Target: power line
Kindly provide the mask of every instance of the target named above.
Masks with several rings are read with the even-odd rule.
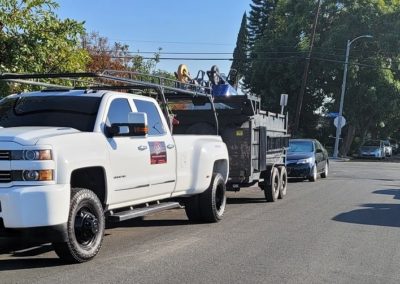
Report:
[[[385,67],[377,65],[368,64],[353,62],[349,62],[349,65],[356,66],[366,67],[380,69],[395,71],[400,71],[400,69],[397,69],[389,67]],[[310,59],[321,61],[323,61],[335,63],[343,64],[346,62],[337,60],[323,58],[313,57]]]
[[[231,61],[234,59],[232,58],[195,58],[177,57],[159,57],[158,60],[178,60],[197,61]],[[134,57],[130,56],[111,56],[111,58],[122,59],[131,59]],[[141,57],[142,59],[149,60],[155,60],[155,57]]]
[[[136,55],[140,56],[142,54],[147,54],[168,55],[232,55],[234,52],[170,52],[148,51],[123,51],[120,53]],[[255,55],[262,54],[277,54],[275,55],[284,54],[306,54],[310,51],[258,51],[250,53]],[[318,54],[324,56],[328,56],[341,57],[345,56],[342,54],[332,53],[313,51],[313,54]],[[400,54],[395,52],[385,54],[380,51],[376,52],[369,51],[371,52],[361,51],[363,52],[376,55],[377,56],[382,55],[380,56],[385,56],[389,57],[390,54],[397,56]],[[111,53],[115,52],[115,50],[105,50],[101,52]],[[389,59],[396,60],[400,59],[391,58]],[[322,49],[328,51],[330,49]],[[254,59],[258,59],[256,56]],[[373,58],[369,60],[374,60]],[[356,50],[351,50],[354,51]]]
[[[235,44],[219,43],[212,42],[214,43],[208,42],[195,42],[175,41],[160,41],[148,40],[128,39],[114,39],[110,38],[110,40],[115,41],[130,42],[134,42],[153,43],[157,43],[172,44],[191,45],[201,45],[228,46],[235,46]]]
[[[192,61],[232,61],[234,58],[202,58],[180,57],[160,57],[159,60],[169,60]],[[292,56],[285,57],[269,57],[257,58],[260,60],[268,60],[270,63],[275,62],[279,62],[291,60],[306,60],[306,57]],[[388,70],[395,71],[400,71],[400,69],[397,69],[389,67],[384,67],[377,65],[360,63],[356,62],[350,62],[349,65],[372,68]],[[342,64],[346,63],[344,61],[326,58],[311,56],[311,60],[325,61],[335,63]],[[132,59],[132,56],[111,56],[111,58],[120,59]],[[149,60],[154,60],[154,57],[141,57],[142,59]]]

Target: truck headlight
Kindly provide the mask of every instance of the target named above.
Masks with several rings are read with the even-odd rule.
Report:
[[[310,158],[298,160],[297,163],[298,164],[311,164],[313,160],[313,159],[311,156]]]
[[[52,160],[52,154],[51,150],[25,150],[21,151],[15,150],[17,151],[12,151],[11,155],[11,159],[14,160]]]
[[[52,181],[53,179],[53,170],[25,170],[23,171],[22,172],[22,180],[27,181]]]

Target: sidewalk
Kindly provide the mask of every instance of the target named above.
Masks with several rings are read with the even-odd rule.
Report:
[[[345,157],[339,157],[337,158],[329,157],[329,160],[332,162],[347,162],[351,160],[353,158]]]

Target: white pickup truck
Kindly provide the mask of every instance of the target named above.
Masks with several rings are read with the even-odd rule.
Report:
[[[171,135],[167,122],[157,102],[148,97],[111,91],[53,90],[12,95],[0,100],[0,193],[0,230],[4,235],[23,234],[32,240],[51,241],[59,258],[72,262],[83,262],[92,259],[101,248],[106,220],[120,221],[184,205],[189,220],[199,222],[218,222],[222,217],[226,205],[225,188],[229,169],[227,148],[219,136]]]

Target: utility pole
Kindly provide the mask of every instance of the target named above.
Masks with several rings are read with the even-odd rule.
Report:
[[[319,17],[321,6],[321,0],[318,0],[318,6],[313,25],[312,37],[311,39],[310,46],[307,58],[306,59],[306,64],[304,70],[300,92],[298,96],[296,109],[294,126],[293,131],[294,136],[296,136],[298,132],[300,116],[301,113],[303,100],[307,82],[311,57],[311,56],[313,49],[315,39],[315,35]]]

